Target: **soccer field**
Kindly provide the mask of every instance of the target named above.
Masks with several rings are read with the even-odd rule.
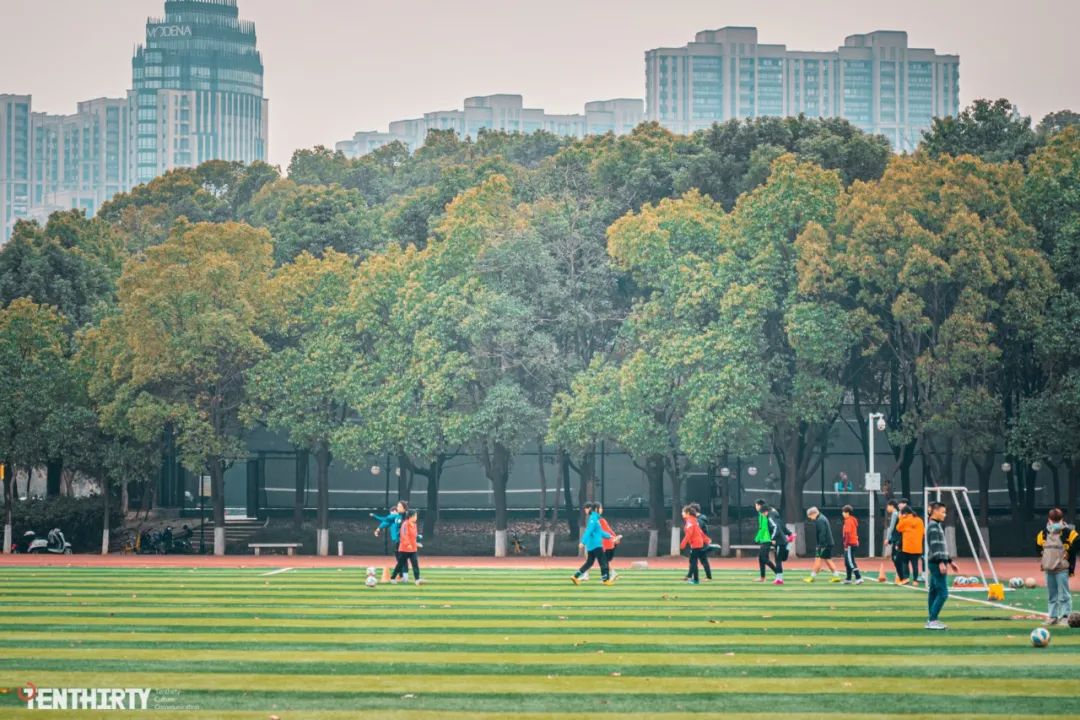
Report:
[[[1027,639],[1037,620],[1011,620],[1015,612],[951,599],[943,615],[950,631],[924,631],[926,594],[871,582],[861,586],[801,582],[804,573],[792,573],[784,587],[754,584],[748,572],[718,571],[714,582],[688,587],[670,570],[624,571],[616,586],[606,587],[593,580],[575,588],[568,572],[496,569],[425,571],[428,584],[364,587],[361,570],[299,569],[267,575],[272,569],[0,567],[0,688],[0,718],[49,717],[20,703],[15,688],[150,688],[150,712],[124,712],[124,717],[183,718],[568,718],[600,713],[645,719],[700,714],[838,718],[893,713],[907,717],[1066,716],[1080,711],[1080,631],[1054,627],[1051,647],[1034,650]],[[1009,600],[1032,605],[1044,590],[1011,592]],[[115,717],[115,713],[80,711],[62,717]]]

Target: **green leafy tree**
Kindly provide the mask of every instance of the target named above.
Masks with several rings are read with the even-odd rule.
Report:
[[[0,419],[0,457],[7,470],[4,479],[4,500],[6,512],[3,553],[10,553],[12,507],[16,496],[15,487],[17,470],[26,470],[28,478],[33,468],[46,462],[49,458],[51,437],[44,430],[63,398],[62,394],[68,380],[67,343],[63,320],[54,308],[37,304],[28,298],[17,298],[0,311],[0,346],[5,349],[0,355],[0,387],[4,388],[4,411]]]
[[[839,255],[838,265],[854,291],[854,302],[873,318],[873,325],[864,336],[866,353],[884,352],[893,374],[894,392],[890,421],[890,439],[895,447],[916,442],[929,460],[934,482],[952,482],[952,456],[979,457],[991,450],[1018,390],[1004,371],[1007,345],[1029,343],[1054,283],[1030,229],[1013,206],[1022,178],[1019,166],[988,163],[969,156],[957,158],[920,156],[894,159],[881,182],[855,186],[837,216],[836,233]],[[909,493],[908,468],[900,466],[903,493]]]
[[[138,441],[151,442],[167,428],[174,436],[182,460],[187,467],[210,475],[215,529],[214,554],[224,554],[224,474],[227,464],[244,453],[240,410],[247,398],[246,372],[267,354],[267,346],[258,334],[272,261],[268,232],[239,224],[178,223],[167,240],[126,265],[120,280],[118,313],[101,324],[106,337],[101,346],[117,353],[97,359],[123,389],[103,409],[104,413],[123,412]]]
[[[331,438],[346,420],[347,406],[340,400],[342,379],[353,357],[343,350],[339,315],[356,274],[354,261],[348,256],[328,248],[319,259],[304,252],[276,271],[266,290],[267,313],[264,334],[273,350],[248,371],[249,416],[264,421],[269,427],[284,429],[294,445],[309,450],[317,460],[317,554],[326,556],[329,549],[329,467],[331,460]]]
[[[1061,110],[1049,113],[1040,121],[1036,129],[1037,134],[1041,143],[1047,142],[1053,135],[1070,127],[1080,126],[1080,113],[1069,110]]]
[[[987,162],[998,163],[1014,161],[1023,163],[1038,146],[1038,137],[1031,127],[1031,119],[1020,115],[1016,107],[1006,99],[991,100],[979,99],[957,116],[950,116],[932,119],[931,128],[924,133],[919,148],[935,159],[948,154],[956,158],[962,155],[975,155]]]

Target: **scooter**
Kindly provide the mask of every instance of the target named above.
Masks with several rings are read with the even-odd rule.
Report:
[[[33,531],[27,531],[23,536],[25,553],[40,553],[73,554],[71,543],[67,541],[59,528],[54,528],[48,534],[47,538],[38,538]]]

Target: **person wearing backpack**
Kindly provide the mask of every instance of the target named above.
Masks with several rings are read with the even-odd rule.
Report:
[[[1065,622],[1072,611],[1072,606],[1069,581],[1075,570],[1078,533],[1074,528],[1064,522],[1064,514],[1060,508],[1049,510],[1046,528],[1038,533],[1036,543],[1041,552],[1041,566],[1045,574],[1048,597],[1048,619],[1045,624],[1052,625]]]

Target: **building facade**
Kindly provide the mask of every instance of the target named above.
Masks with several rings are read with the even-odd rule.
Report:
[[[31,95],[0,95],[0,243],[7,241],[18,219],[45,219],[54,211],[76,208],[92,216],[107,199],[175,168],[192,166],[213,159],[247,162],[267,159],[268,104],[263,95],[263,63],[257,50],[254,24],[240,20],[236,0],[165,0],[165,17],[147,20],[145,44],[137,46],[132,62],[132,87],[125,98],[101,98],[79,102],[75,114],[61,115],[33,112]]]
[[[390,122],[389,132],[362,131],[355,134],[352,139],[336,143],[334,147],[349,157],[359,157],[391,142],[400,141],[413,150],[422,146],[429,130],[454,130],[459,136],[476,138],[480,130],[487,130],[529,134],[538,131],[546,131],[561,137],[582,137],[588,134],[627,133],[644,120],[644,102],[639,99],[613,99],[586,103],[584,114],[548,114],[541,109],[524,107],[523,96],[515,94],[498,94],[466,98],[461,110],[426,112],[423,117]]]
[[[959,113],[959,58],[955,55],[942,55],[931,49],[909,48],[906,32],[880,31],[847,37],[843,46],[828,52],[789,51],[785,45],[759,44],[756,27],[729,27],[696,33],[694,41],[681,48],[657,48],[646,52],[646,116],[677,133],[690,133],[725,120],[771,116],[842,117],[866,132],[886,135],[896,151],[912,151],[933,118]]]
[[[133,84],[128,96],[131,119],[131,174],[135,183],[143,183],[173,168],[194,166],[211,159],[247,162],[267,159],[268,102],[263,96],[263,62],[256,48],[255,24],[240,19],[236,0],[165,0],[165,17],[147,19],[145,44],[137,47],[132,62]]]

